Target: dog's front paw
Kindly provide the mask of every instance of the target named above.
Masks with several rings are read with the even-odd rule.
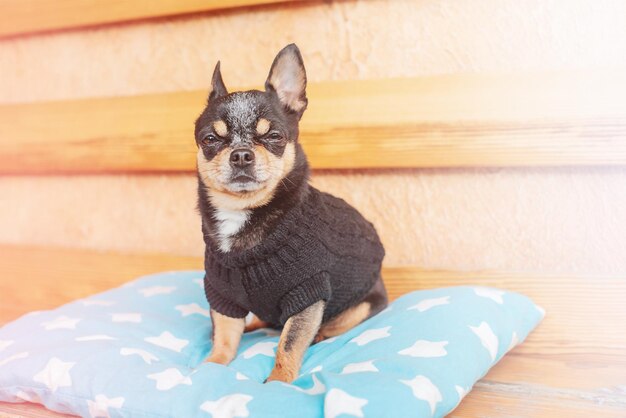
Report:
[[[274,368],[271,373],[269,377],[266,379],[264,383],[275,381],[279,381],[287,383],[291,383],[296,379],[297,375],[294,373],[279,369]]]
[[[202,362],[205,363],[215,363],[224,365],[228,365],[230,363],[230,359],[226,356],[220,353],[212,353]]]
[[[314,338],[312,342],[313,345],[321,342],[327,339],[327,337],[322,334],[319,331]]]

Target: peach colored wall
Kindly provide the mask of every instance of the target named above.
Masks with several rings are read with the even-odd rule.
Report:
[[[0,40],[0,102],[9,103],[206,88],[214,62],[221,58],[225,79],[228,85],[261,85],[274,54],[286,43],[296,41],[303,51],[310,81],[378,78],[464,72],[497,72],[616,68],[626,68],[626,2],[583,0],[445,0],[316,2],[291,6],[281,5]],[[418,265],[426,268],[523,270],[550,273],[618,274],[626,270],[626,168],[554,169],[395,170],[341,173],[316,171],[313,183],[352,202],[376,223],[387,248],[388,265]],[[45,244],[131,251],[159,251],[200,255],[202,251],[192,176],[124,176],[34,177],[0,177],[0,242]]]
[[[296,41],[304,53],[310,81],[382,78],[464,72],[499,72],[626,67],[626,2],[617,0],[365,0],[361,1],[306,2],[289,6],[278,5],[146,22],[40,36],[24,37],[0,42],[0,102],[16,102],[98,96],[109,96],[206,88],[216,60],[221,59],[226,84],[240,86],[262,84],[275,53],[287,43]]]
[[[391,170],[374,174],[355,172],[314,174],[313,185],[345,198],[374,221],[387,249],[386,261],[390,265],[417,265],[430,268],[463,269],[495,269],[559,273],[602,274],[625,273],[624,260],[626,252],[626,172],[621,169],[536,169],[530,170],[491,169],[487,170]],[[10,196],[12,204],[0,205],[3,241],[114,249],[123,251],[142,250],[201,256],[203,250],[198,217],[195,211],[195,179],[189,175],[173,176],[117,176],[32,178],[0,178],[0,196]]]

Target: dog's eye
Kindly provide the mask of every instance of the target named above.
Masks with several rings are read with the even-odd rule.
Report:
[[[207,145],[217,140],[216,136],[211,134],[207,134],[209,135],[204,136],[201,141],[203,145]]]
[[[277,132],[272,132],[269,136],[270,139],[275,140],[279,140],[281,137],[279,133]]]

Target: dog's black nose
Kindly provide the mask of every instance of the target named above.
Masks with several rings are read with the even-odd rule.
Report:
[[[230,155],[230,162],[233,166],[242,168],[250,165],[255,161],[255,156],[253,151],[245,148],[240,148],[232,151]]]

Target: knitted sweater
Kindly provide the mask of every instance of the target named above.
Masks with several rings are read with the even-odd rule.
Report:
[[[260,244],[247,250],[235,250],[225,253],[220,250],[212,240],[206,237],[205,266],[206,273],[204,283],[206,296],[212,308],[229,317],[245,317],[250,310],[261,319],[279,327],[285,324],[288,318],[320,300],[326,300],[326,305],[323,321],[330,319],[349,307],[361,301],[379,278],[384,250],[373,225],[356,210],[341,199],[311,187],[301,203],[290,209]]]

